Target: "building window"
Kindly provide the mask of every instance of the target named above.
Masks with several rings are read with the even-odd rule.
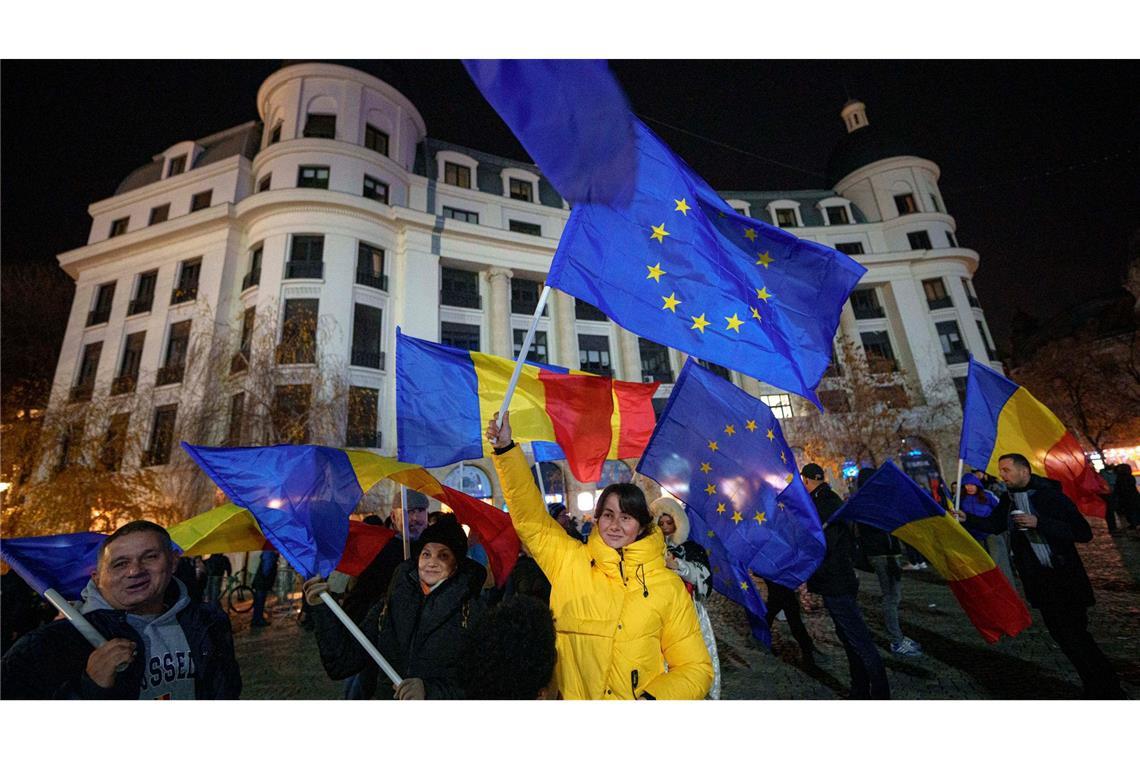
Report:
[[[298,175],[297,186],[300,188],[308,188],[327,189],[329,185],[329,166],[300,166],[298,170]]]
[[[389,185],[369,175],[365,175],[363,182],[363,197],[379,201],[386,204],[389,203]]]
[[[966,396],[967,377],[964,376],[960,377],[954,377],[953,381],[956,392],[961,406],[964,408]]]
[[[184,172],[186,168],[186,155],[170,158],[168,168],[167,177],[172,177],[180,174]]]
[[[824,390],[822,389],[817,392],[824,409],[828,413],[845,413],[850,411],[850,404],[846,392],[841,390]]]
[[[365,135],[365,147],[375,151],[385,156],[388,156],[389,150],[389,135],[370,124],[366,124]]]
[[[850,298],[851,305],[856,319],[866,319],[883,318],[885,314],[877,296],[877,288],[860,288],[853,291]]]
[[[97,341],[85,345],[82,357],[79,366],[78,376],[75,384],[71,389],[69,401],[88,401],[92,395],[102,349],[103,341]]]
[[[256,307],[249,307],[243,311],[242,328],[238,352],[231,361],[230,373],[237,373],[248,369],[251,361],[252,338],[256,315]]]
[[[270,133],[268,145],[273,145],[281,141],[282,123],[277,123]]]
[[[478,309],[481,308],[481,299],[479,293],[479,277],[477,272],[444,267],[441,270],[441,304],[449,306],[454,306]]]
[[[723,379],[731,382],[731,371],[727,368],[717,364],[698,358],[697,363],[709,370],[714,374]]]
[[[151,209],[149,216],[148,225],[154,225],[166,221],[169,217],[170,204],[166,203]]]
[[[793,412],[790,395],[786,394],[769,394],[760,396],[761,401],[770,408],[774,416],[778,419],[787,419],[793,417]]]
[[[155,409],[154,421],[146,462],[148,466],[168,464],[175,439],[174,432],[177,415],[177,404],[160,406]]]
[[[378,389],[354,386],[349,388],[348,405],[348,418],[346,446],[352,447],[379,448],[381,444],[378,431],[378,408],[379,394]]]
[[[493,493],[490,480],[485,472],[480,468],[470,464],[463,467],[455,467],[448,473],[443,482],[448,487],[472,497],[490,503]]]
[[[509,197],[513,199],[529,202],[533,202],[533,183],[527,180],[512,178],[509,181]]]
[[[128,231],[129,221],[129,217],[125,217],[119,219],[113,220],[111,224],[109,236],[112,238],[124,234]]]
[[[111,416],[109,425],[105,435],[99,458],[104,469],[111,472],[118,471],[121,465],[125,452],[130,413],[119,413]]]
[[[128,305],[128,316],[148,312],[152,307],[157,278],[157,270],[152,270],[139,275],[135,296]]]
[[[263,252],[263,246],[259,245],[250,250],[248,272],[243,276],[242,287],[243,291],[249,288],[259,285],[261,269],[261,264]]]
[[[470,167],[450,162],[445,162],[444,169],[444,180],[445,184],[452,185],[463,188],[471,189],[471,171]]]
[[[860,337],[870,368],[874,372],[893,372],[898,368],[887,331],[872,331],[870,332],[861,332]]]
[[[210,207],[212,199],[212,190],[208,190],[192,195],[190,211],[192,213]]]
[[[293,445],[308,444],[310,435],[309,417],[311,389],[309,385],[296,384],[298,385],[281,385],[276,387],[271,416],[276,440]]]
[[[795,210],[793,209],[776,209],[776,225],[782,228],[798,227],[798,223]]]
[[[231,399],[228,428],[225,445],[230,446],[241,446],[244,420],[245,394],[243,392],[232,395]]]
[[[317,347],[317,326],[319,307],[319,299],[286,299],[285,304],[281,341],[277,348],[277,363],[282,364],[312,364],[316,363]]]
[[[949,364],[963,363],[968,361],[968,353],[961,337],[957,321],[936,322],[936,328],[945,358]]]
[[[580,367],[583,371],[605,376],[613,376],[608,337],[603,335],[578,334]]]
[[[318,279],[323,277],[323,235],[294,235],[291,239],[290,258],[286,266],[286,279],[292,279],[305,278]]]
[[[536,329],[526,360],[545,364],[549,362],[548,354],[547,333]],[[527,331],[523,329],[513,329],[513,357],[517,359],[522,350],[522,347]]]
[[[257,187],[257,192],[263,192],[267,191],[271,188],[272,174],[270,173],[262,177],[259,181]]]
[[[921,281],[928,304],[929,309],[951,308],[953,303],[946,289],[942,278],[934,278]]]
[[[971,307],[980,307],[980,303],[970,279],[962,278],[962,284],[967,296],[967,301]]]
[[[85,420],[81,419],[67,424],[61,442],[60,458],[56,470],[57,474],[77,463],[82,459],[82,447],[85,429]]]
[[[198,289],[199,276],[201,268],[201,259],[197,258],[181,262],[177,285],[172,293],[171,305],[196,300]]]
[[[918,208],[913,193],[905,193],[903,194],[898,194],[894,196],[895,205],[899,215],[904,215],[918,212]]]
[[[134,391],[137,385],[141,361],[145,340],[145,330],[127,335],[118,375],[113,381],[111,389],[111,396]]]
[[[89,313],[87,321],[87,326],[106,323],[109,319],[113,303],[113,299],[116,283],[113,282],[100,285],[97,290],[95,301],[93,308]]]
[[[536,236],[541,236],[541,225],[532,223],[528,223],[512,219],[508,221],[510,231]]]
[[[441,322],[441,341],[443,345],[470,351],[480,351],[480,326],[457,323]]]
[[[575,299],[575,315],[576,319],[590,321],[608,321],[608,317],[602,310],[586,301],[579,299]]]
[[[653,382],[670,383],[674,382],[674,375],[669,358],[667,347],[645,338],[638,338],[642,377],[642,382]]]
[[[908,242],[911,250],[928,250],[932,248],[930,237],[926,230],[907,233]]]
[[[387,278],[383,273],[384,267],[384,250],[361,242],[358,246],[358,251],[356,273],[356,283],[383,291],[387,291],[388,287]]]
[[[303,137],[309,137],[331,139],[335,139],[336,135],[336,114],[320,114],[312,113],[307,115],[307,119],[303,132]]]
[[[982,339],[985,350],[987,355],[987,359],[994,360],[996,353],[989,335],[982,321],[978,320],[975,320],[978,331]]]
[[[542,283],[514,276],[511,280],[511,313],[533,315],[538,303],[543,285]],[[545,305],[543,313],[545,315],[547,311]]]
[[[192,321],[187,320],[171,324],[164,364],[158,371],[156,378],[156,386],[178,383],[183,379],[188,352],[189,337]]]
[[[931,203],[932,208],[939,213],[943,213],[943,210],[937,196],[933,193],[930,193],[929,196]]]
[[[836,243],[834,247],[840,252],[849,256],[855,256],[864,254],[864,249],[861,242],[845,242],[843,243]]]
[[[825,209],[829,225],[845,225],[850,223],[848,215],[847,208],[843,206],[827,206]]]
[[[944,232],[945,234],[947,242],[950,247],[958,247],[958,243],[954,233],[948,230]]]
[[[444,206],[442,212],[444,217],[479,225],[479,213]]]
[[[381,348],[383,330],[382,309],[356,302],[354,306],[354,316],[352,340],[351,365],[376,369],[384,369],[384,355]]]

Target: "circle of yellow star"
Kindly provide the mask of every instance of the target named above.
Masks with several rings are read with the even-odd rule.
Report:
[[[734,425],[729,424],[724,428],[724,432],[730,436],[734,435],[736,432]]]
[[[785,478],[785,481],[789,484],[793,482],[794,478],[793,474],[792,473],[788,473]]]
[[[731,317],[725,317],[728,323],[726,329],[736,331],[738,334],[740,331],[740,327],[743,323],[743,321],[739,319],[735,312]]]
[[[751,312],[751,316],[757,320],[762,322],[762,318],[757,308],[755,307],[750,307]]]
[[[734,512],[732,518],[733,522],[737,524],[743,520],[743,518],[739,512]]]
[[[702,462],[700,466],[700,470],[705,474],[709,473],[711,470],[711,464],[707,462]]]
[[[719,514],[723,514],[726,510],[726,506],[723,502],[719,502],[715,511]]]
[[[714,440],[710,440],[708,443],[708,448],[714,452],[718,450],[718,443]]]
[[[708,495],[712,495],[716,493],[716,486],[710,483],[706,486],[705,491]]]
[[[774,295],[768,292],[766,286],[756,290],[757,298],[766,302],[770,298]]]
[[[786,464],[787,462],[786,456],[785,452],[781,451],[780,457],[782,462]]]
[[[705,318],[705,314],[703,313],[693,318],[693,324],[690,329],[697,329],[703,334],[705,327],[711,324]]]
[[[666,274],[666,272],[660,268],[660,262],[658,262],[652,266],[647,265],[648,273],[646,279],[653,279],[659,283],[662,275]]]
[[[753,518],[759,525],[763,525],[766,519],[766,512],[757,512]]]
[[[760,254],[756,264],[764,266],[764,268],[768,268],[773,259],[769,254],[768,251],[765,251]]]
[[[747,420],[745,427],[750,432],[755,432],[757,428],[757,425],[754,419],[749,419],[751,420]]]
[[[775,437],[774,430],[775,429],[769,428],[767,431],[766,435],[769,440],[773,441]]]
[[[656,226],[651,226],[652,231],[651,239],[654,239],[663,244],[665,236],[669,236],[671,234],[665,230],[665,225],[664,222]]]
[[[750,228],[746,228],[744,232],[744,236],[750,241],[755,241],[757,234],[754,229]]]
[[[686,199],[682,198],[683,199],[675,199],[674,201],[676,205],[675,211],[681,212],[682,214],[687,216],[687,211],[691,208],[687,204]]]
[[[747,582],[741,581],[739,585],[742,591],[746,591],[748,588]]]
[[[662,310],[667,309],[676,314],[676,306],[683,302],[675,298],[675,292],[671,292],[669,296],[662,296],[664,303]]]

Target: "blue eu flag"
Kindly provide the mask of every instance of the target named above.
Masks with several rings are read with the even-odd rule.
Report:
[[[711,584],[714,590],[743,607],[747,614],[753,636],[767,647],[771,648],[771,636],[766,620],[766,606],[754,585],[745,564],[730,554],[714,531],[709,528],[695,511],[689,510],[691,537],[703,546],[708,554],[711,571]]]
[[[849,257],[823,245],[798,238],[784,230],[736,213],[644,124],[634,120],[638,156],[632,200],[627,204],[585,203],[574,206],[552,262],[547,284],[595,305],[631,332],[765,381],[819,403],[815,390],[831,359],[832,345],[844,303],[866,269]]]
[[[793,589],[808,579],[823,558],[826,544],[816,509],[798,474],[795,461],[774,415],[764,403],[689,359],[681,373],[637,469],[657,482],[685,504],[691,521],[704,525],[704,532],[692,531],[693,540],[717,539],[731,559],[760,576]]]

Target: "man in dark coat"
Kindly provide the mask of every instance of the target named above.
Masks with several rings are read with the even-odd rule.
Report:
[[[124,525],[103,541],[95,574],[84,593],[83,615],[107,641],[96,649],[65,619],[32,631],[17,641],[4,657],[0,669],[0,687],[7,699],[237,699],[243,686],[235,656],[229,619],[217,606],[191,600],[183,584],[172,576],[179,558],[165,529],[153,523],[139,520]]]
[[[1095,603],[1092,587],[1075,544],[1089,542],[1093,534],[1086,520],[1056,482],[1033,474],[1026,457],[1017,452],[999,456],[999,473],[1009,489],[987,518],[959,513],[959,520],[969,527],[995,534],[1008,531],[1010,551],[1029,603],[1039,610],[1048,631],[1077,670],[1088,698],[1120,698],[1124,696],[1113,668],[1088,631],[1088,608]]]
[[[809,463],[800,471],[804,484],[811,495],[822,522],[827,524],[825,529],[826,549],[825,557],[807,584],[809,591],[821,595],[846,653],[852,682],[851,697],[855,699],[890,699],[890,691],[884,665],[857,603],[858,580],[854,570],[854,536],[850,525],[843,521],[827,522],[843,503],[826,482],[823,469],[817,463]]]

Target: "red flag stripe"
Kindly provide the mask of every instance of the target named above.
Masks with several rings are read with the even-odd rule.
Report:
[[[579,481],[588,483],[598,481],[611,444],[613,404],[610,379],[598,376],[558,374],[543,370],[538,374],[545,391],[545,407],[554,428],[556,440],[566,455],[569,468]]]
[[[656,422],[656,418],[651,401],[660,383],[640,383],[614,380],[613,391],[616,397],[620,416],[620,433],[617,451],[617,458],[640,458],[652,435]]]
[[[1061,482],[1063,491],[1078,507],[1083,514],[1104,519],[1106,512],[1106,505],[1100,495],[1106,488],[1105,484],[1092,468],[1085,456],[1082,448],[1071,432],[1066,431],[1064,436],[1046,453],[1044,464],[1046,476]]]
[[[949,586],[966,614],[988,643],[996,643],[1004,633],[1012,638],[1031,624],[1031,618],[1028,610],[998,566],[967,579],[950,581]]]

